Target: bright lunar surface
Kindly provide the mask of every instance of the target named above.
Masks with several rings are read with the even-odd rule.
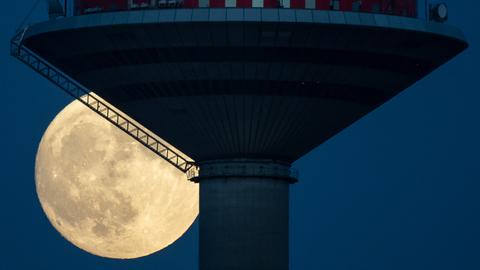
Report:
[[[44,134],[39,147],[36,159],[36,189],[43,209],[51,223],[65,238],[78,247],[95,255],[112,258],[135,258],[148,255],[166,247],[182,236],[198,216],[198,186],[188,181],[184,174],[77,101],[73,101],[52,122]]]

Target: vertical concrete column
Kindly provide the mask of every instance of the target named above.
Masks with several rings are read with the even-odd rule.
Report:
[[[287,270],[289,263],[289,243],[288,239],[289,225],[289,184],[295,181],[288,164],[262,160],[224,160],[200,163],[200,174],[197,179],[200,183],[200,270]]]

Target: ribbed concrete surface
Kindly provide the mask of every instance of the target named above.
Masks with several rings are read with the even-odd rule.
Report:
[[[154,126],[157,133],[166,140],[198,162],[206,160],[228,158],[266,158],[277,159],[291,162],[316,146],[318,142],[326,140],[370,110],[371,106],[357,103],[329,98],[285,96],[237,95],[209,95],[201,96],[169,97],[120,103],[119,109],[127,109],[129,114],[138,116],[137,120],[147,127]]]

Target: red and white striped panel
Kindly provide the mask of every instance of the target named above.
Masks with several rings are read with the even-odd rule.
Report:
[[[184,0],[184,7],[191,8],[200,7],[210,7],[215,8],[215,7],[219,8],[228,7],[249,8],[256,7],[271,7],[269,8],[279,7],[279,3],[278,0]]]
[[[184,0],[184,7],[190,8],[203,7],[223,8],[224,7],[253,8],[274,8],[279,7],[299,9],[315,9],[330,10],[332,6],[338,5],[338,9],[343,10],[352,10],[352,3],[357,0]]]
[[[250,8],[274,8],[279,7],[297,9],[310,9],[329,10],[352,11],[356,11],[380,13],[394,13],[398,15],[414,17],[418,11],[417,10],[417,0],[183,0],[185,8],[200,8],[204,7],[221,8],[227,7]]]

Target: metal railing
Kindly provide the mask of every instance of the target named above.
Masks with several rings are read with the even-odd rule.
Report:
[[[162,158],[184,173],[196,168],[195,163],[184,157],[156,138],[154,134],[131,121],[122,113],[96,96],[83,86],[31,51],[22,44],[23,38],[28,28],[25,28],[15,34],[10,43],[11,46],[10,51],[11,55],[16,58],[53,83],[65,92],[76,99],[120,129]]]

